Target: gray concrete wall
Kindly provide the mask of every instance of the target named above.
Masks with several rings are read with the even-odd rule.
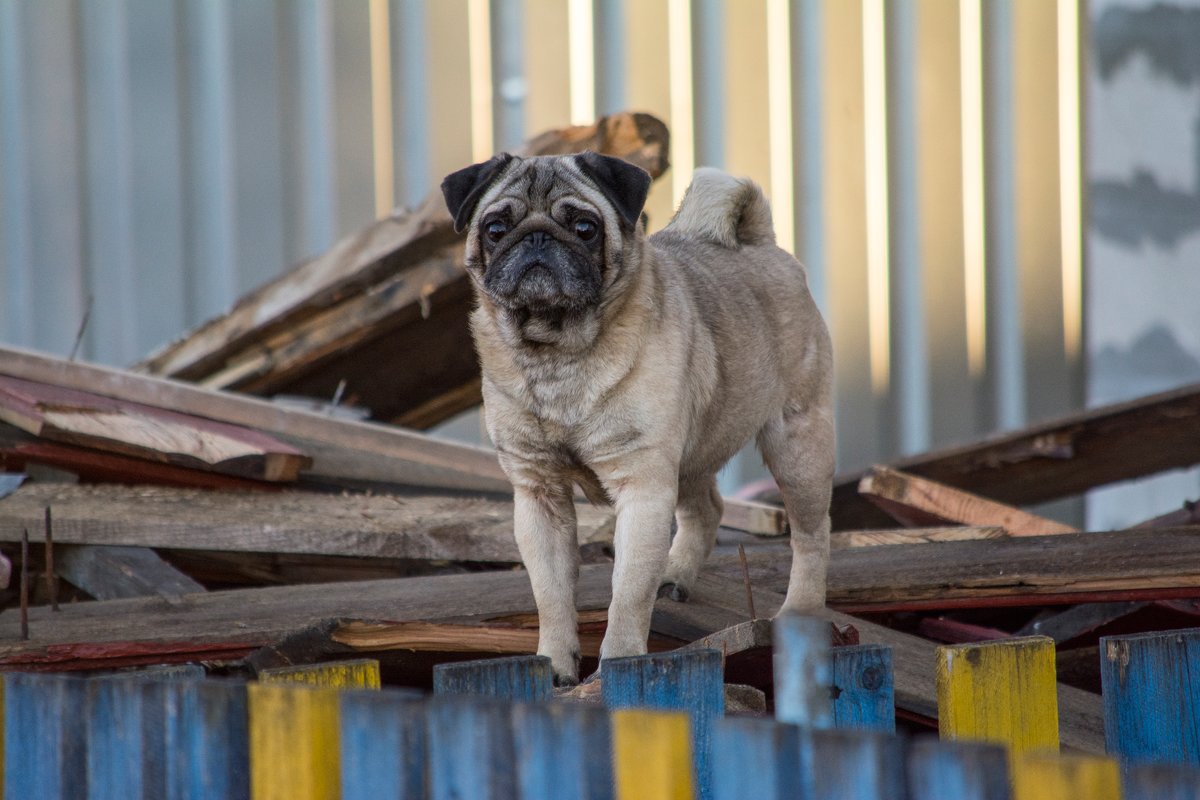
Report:
[[[1167,3],[1144,0],[1092,0],[1089,11],[1092,36],[1087,77],[1086,174],[1089,220],[1087,229],[1086,324],[1088,355],[1088,405],[1116,402],[1200,381],[1200,0],[1177,0]],[[1088,500],[1087,523],[1090,530],[1120,527],[1179,507],[1184,500],[1200,498],[1200,471],[1192,469],[1095,492]],[[1183,433],[1200,437],[1200,428]]]

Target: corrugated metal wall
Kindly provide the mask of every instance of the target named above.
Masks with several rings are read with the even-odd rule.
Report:
[[[623,108],[652,111],[672,125],[674,170],[655,190],[648,207],[653,226],[664,223],[694,164],[715,164],[758,179],[773,198],[782,239],[794,242],[833,330],[837,353],[842,467],[850,468],[1068,410],[1082,400],[1078,0],[236,0],[0,0],[0,339],[66,355],[90,306],[81,357],[126,364],[225,308],[241,293],[391,207],[416,202],[447,172],[536,131]],[[755,473],[753,460],[730,473],[731,484]]]

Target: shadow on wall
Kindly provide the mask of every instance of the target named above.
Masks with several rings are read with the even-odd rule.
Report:
[[[1200,81],[1200,9],[1158,4],[1147,9],[1109,8],[1102,13],[1093,28],[1093,54],[1101,79],[1107,82],[1135,56],[1145,57],[1153,69],[1181,87],[1188,87]],[[1161,187],[1153,176],[1144,171],[1137,171],[1129,181],[1097,180],[1089,183],[1090,223],[1101,235],[1131,247],[1146,239],[1164,248],[1173,248],[1185,236],[1200,229],[1200,111],[1199,107],[1193,133],[1193,187],[1190,193]]]

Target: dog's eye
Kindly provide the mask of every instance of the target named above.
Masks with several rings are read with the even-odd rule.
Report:
[[[585,242],[591,241],[596,235],[598,231],[598,227],[595,222],[589,219],[579,219],[574,224],[574,231],[576,236],[581,240]]]
[[[487,239],[493,243],[497,242],[507,234],[508,230],[508,226],[502,221],[496,220],[486,224],[484,229]]]

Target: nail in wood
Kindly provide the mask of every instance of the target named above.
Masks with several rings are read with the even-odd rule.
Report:
[[[20,597],[20,637],[22,641],[29,640],[28,609],[29,594],[28,575],[28,530],[24,528],[22,537],[21,554],[20,585],[19,589]]]
[[[58,578],[55,572],[54,565],[52,522],[52,514],[50,506],[46,506],[44,523],[45,531],[45,560],[46,564],[45,575],[52,611],[56,612],[60,610],[58,602]]]
[[[747,560],[743,544],[738,544],[738,551],[742,569],[745,588],[747,599],[750,618],[752,620],[757,618],[754,601]]]

